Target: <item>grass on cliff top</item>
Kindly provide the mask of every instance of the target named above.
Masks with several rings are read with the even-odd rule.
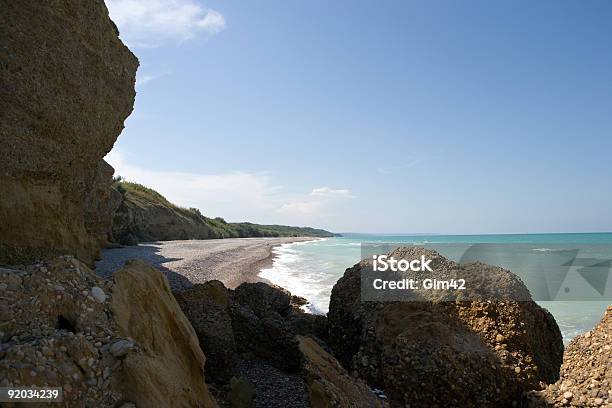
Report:
[[[137,183],[124,181],[119,178],[116,182],[116,188],[123,194],[132,194],[139,197],[143,198],[153,203],[162,203],[168,206],[176,207],[166,199],[163,195],[156,191],[150,188],[143,185]]]
[[[186,208],[175,205],[158,192],[141,184],[125,181],[120,177],[116,177],[114,187],[122,194],[125,200],[145,209],[157,206],[165,207],[173,211],[179,217],[187,219],[191,222],[205,224],[212,232],[214,238],[272,237],[302,236],[325,237],[331,237],[335,235],[325,230],[308,227],[301,227],[277,225],[260,225],[247,222],[235,223],[228,223],[222,217],[210,218],[205,216],[196,208]]]

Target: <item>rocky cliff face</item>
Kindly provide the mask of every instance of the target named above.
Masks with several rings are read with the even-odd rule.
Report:
[[[368,262],[364,261],[348,269],[333,288],[328,316],[330,327],[330,343],[339,360],[347,367],[370,384],[386,391],[396,405],[416,407],[444,407],[448,406],[477,407],[510,406],[521,404],[523,392],[542,387],[541,383],[551,383],[557,379],[563,351],[561,334],[552,316],[532,301],[465,300],[461,301],[445,301],[436,294],[420,293],[424,297],[418,301],[388,302],[362,302],[360,298],[361,273],[367,270]],[[390,254],[397,259],[418,259],[422,254],[432,261],[433,272],[426,272],[432,278],[443,276],[452,271],[455,276],[475,272],[487,277],[497,292],[515,293],[523,297],[529,293],[522,283],[509,271],[483,264],[461,266],[444,258],[434,251],[413,247],[400,249]]]
[[[50,386],[63,388],[65,407],[123,407],[128,401],[139,407],[217,407],[204,382],[203,372],[205,360],[194,331],[169,290],[168,283],[161,272],[141,262],[132,262],[117,273],[115,282],[101,280],[82,263],[71,257],[61,257],[54,260],[32,265],[22,270],[0,269],[0,386]]]
[[[0,192],[0,263],[11,264],[21,263],[56,254],[70,253],[89,263],[94,259],[110,228],[110,219],[104,214],[112,173],[102,159],[110,149],[123,128],[124,121],[132,110],[135,94],[134,86],[138,59],[119,41],[117,29],[108,16],[103,0],[78,1],[53,0],[44,2],[0,0],[0,98],[2,105],[0,112]]]

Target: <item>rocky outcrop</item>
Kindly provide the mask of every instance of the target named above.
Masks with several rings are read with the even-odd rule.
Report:
[[[318,408],[344,407],[349,408],[373,408],[388,406],[376,396],[363,381],[352,377],[347,372],[334,357],[321,348],[319,344],[311,338],[299,336],[299,347],[303,357],[302,371],[307,385],[311,407]]]
[[[551,383],[557,379],[563,351],[561,334],[552,316],[532,301],[517,301],[512,299],[524,299],[529,293],[520,280],[509,271],[479,263],[462,266],[446,259],[436,252],[414,247],[395,250],[391,255],[398,259],[417,259],[422,255],[431,260],[433,272],[427,272],[427,277],[464,276],[487,277],[472,293],[463,293],[464,298],[450,301],[439,291],[418,291],[418,301],[390,302],[361,302],[361,274],[370,268],[369,261],[364,261],[348,269],[333,288],[328,316],[330,327],[330,343],[337,357],[343,364],[370,384],[386,391],[395,404],[416,407],[455,406],[510,406],[520,403],[523,392],[541,387],[541,383]],[[494,291],[495,295],[508,294],[508,298],[487,297],[487,291]],[[407,277],[423,279],[419,273],[408,273]]]
[[[210,281],[203,284],[196,284],[192,289],[174,294],[176,299],[195,330],[201,346],[207,355],[206,376],[210,382],[226,383],[233,377],[233,360],[237,350],[236,344],[232,330],[232,323],[228,308],[230,300],[228,291],[220,281]]]
[[[2,104],[0,111],[0,137],[2,141],[0,152],[0,192],[0,264],[17,264],[68,252],[88,263],[93,261],[110,227],[108,215],[104,215],[107,193],[111,183],[109,166],[101,161],[112,147],[133,107],[135,74],[139,62],[119,40],[117,29],[108,16],[103,0],[76,1],[51,1],[41,2],[0,0],[0,7],[0,97]]]
[[[161,272],[140,260],[128,261],[123,269],[114,274],[115,286],[113,290],[112,308],[118,327],[123,335],[132,339],[143,349],[143,355],[129,354],[124,360],[122,376],[122,385],[128,398],[135,402],[137,406],[215,407],[216,403],[210,395],[204,381],[204,369],[205,357],[199,345],[196,334],[171,293],[168,282]]]
[[[33,265],[20,270],[0,268],[0,386],[50,386],[63,388],[65,406],[72,407],[90,406],[103,407],[117,407],[129,401],[137,406],[216,407],[204,383],[203,371],[204,357],[198,345],[197,337],[169,290],[167,282],[160,272],[140,262],[131,263],[116,274],[116,282],[104,281],[96,276],[82,263],[71,257],[61,257],[51,261]]]
[[[236,356],[240,354],[253,355],[284,371],[291,372],[298,372],[302,361],[296,334],[324,335],[326,331],[325,316],[311,317],[290,306],[291,294],[284,289],[263,283],[243,283],[234,290],[226,289],[220,281],[210,281],[203,284],[197,284],[188,290],[175,293],[176,299],[196,331],[202,348],[208,357],[207,370],[207,377],[211,382],[225,383],[236,374],[233,364]]]
[[[252,401],[255,407],[275,408],[280,407],[335,407],[375,408],[387,406],[363,381],[352,377],[328,351],[324,341],[327,336],[327,322],[325,316],[315,316],[302,312],[296,303],[301,303],[302,299],[292,296],[286,289],[263,283],[244,283],[234,290],[228,290],[218,281],[211,281],[174,294],[198,335],[202,347],[207,356],[207,381],[213,381],[217,390],[230,389],[225,393],[220,391],[219,398],[232,406],[251,406],[244,402],[234,405],[235,401]]]
[[[565,407],[569,406],[586,407],[612,407],[612,306],[609,306],[601,322],[592,330],[573,339],[567,347],[565,351],[559,379],[556,383],[549,385],[545,390],[532,392],[530,396],[531,407]]]

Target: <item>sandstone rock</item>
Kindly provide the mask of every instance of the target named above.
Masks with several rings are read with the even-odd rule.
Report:
[[[305,379],[308,388],[311,407],[316,408],[341,407],[368,408],[383,407],[388,406],[376,396],[362,380],[351,377],[335,358],[320,347],[312,338],[299,336],[299,348],[303,355],[302,375]]]
[[[125,395],[138,406],[209,407],[217,407],[216,403],[210,394],[205,383],[204,372],[205,357],[199,346],[197,335],[171,293],[166,279],[161,272],[140,260],[128,261],[124,268],[114,274],[115,283],[112,294],[112,309],[121,334],[132,339],[143,349],[143,353],[128,353],[123,362],[121,385]]]
[[[360,275],[369,264],[366,260],[348,269],[333,289],[328,316],[330,327],[330,344],[339,360],[370,384],[384,390],[395,403],[413,407],[458,406],[509,406],[520,403],[523,391],[539,387],[540,382],[549,383],[557,379],[563,347],[560,331],[551,315],[532,301],[487,300],[487,291],[513,295],[512,299],[529,297],[529,293],[520,280],[509,271],[479,263],[461,266],[444,258],[434,251],[411,247],[397,250],[391,254],[397,259],[417,259],[423,254],[432,261],[434,272],[427,272],[429,278],[449,274],[476,273],[487,278],[474,294],[478,300],[467,299],[450,302],[441,293],[418,293],[421,301],[391,302],[360,302]],[[503,335],[504,347],[495,347],[499,344],[497,334]]]
[[[117,284],[101,280],[82,263],[71,257],[62,257],[21,269],[0,269],[0,283],[7,287],[0,297],[0,328],[2,339],[0,346],[0,383],[4,386],[63,386],[65,406],[115,407],[126,401],[131,401],[140,406],[217,407],[208,393],[203,376],[204,357],[198,345],[194,332],[169,291],[167,283],[160,272],[141,262],[133,262],[116,274]],[[112,302],[99,303],[90,295],[90,287],[98,287],[112,294]]]
[[[137,59],[119,40],[117,31],[102,0],[66,1],[53,0],[42,2],[0,0],[0,57],[3,65],[0,71],[0,135],[3,145],[0,151],[0,192],[0,263],[17,264],[65,253],[72,253],[88,263],[93,262],[110,226],[105,204],[112,173],[110,167],[102,161],[123,128],[123,122],[132,110],[135,94],[134,87]]]
[[[563,363],[560,372],[560,379],[555,383],[550,385],[544,390],[531,392],[529,396],[531,407],[564,407],[571,401],[572,405],[588,407],[605,406],[612,406],[612,347],[609,347],[612,342],[612,306],[608,306],[606,313],[600,323],[592,330],[573,339],[567,347],[564,353]]]

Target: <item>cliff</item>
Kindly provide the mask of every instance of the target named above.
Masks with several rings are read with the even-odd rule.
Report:
[[[189,209],[180,207],[170,202],[163,196],[154,190],[136,183],[118,181],[113,185],[117,195],[112,227],[112,234],[116,242],[126,245],[131,245],[141,242],[164,240],[230,238],[259,237],[299,236],[330,237],[335,235],[327,231],[305,227],[296,227],[273,225],[261,225],[249,223],[229,223],[221,218],[211,218],[203,216],[200,211],[194,208]]]
[[[106,243],[111,221],[107,206],[113,169],[102,161],[122,130],[124,121],[132,110],[135,94],[134,85],[138,59],[119,41],[117,29],[110,19],[103,1],[20,1],[0,0],[0,59],[3,63],[0,72],[0,136],[2,143],[0,150],[0,263],[11,264],[22,263],[58,254],[74,254],[89,264],[93,261],[102,245]]]

